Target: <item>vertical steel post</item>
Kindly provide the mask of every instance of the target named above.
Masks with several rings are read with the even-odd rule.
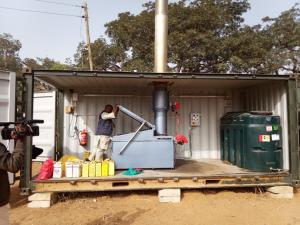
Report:
[[[26,137],[24,146],[25,148],[24,169],[22,172],[21,177],[20,185],[22,194],[29,194],[31,189],[32,171],[32,137]],[[33,74],[26,74],[25,77],[25,102],[26,100],[25,107],[25,118],[29,120],[33,119],[33,94],[34,88],[33,90],[34,85],[34,81]]]
[[[292,176],[292,180],[295,182],[299,181],[299,154],[298,137],[298,133],[297,112],[297,87],[296,80],[292,79],[288,81],[288,113],[289,135],[289,149],[290,153],[289,155],[290,165],[290,169]]]
[[[63,155],[63,146],[64,128],[64,93],[61,91],[57,91],[56,94],[56,116],[55,135],[55,153],[54,158],[55,160],[59,160]]]

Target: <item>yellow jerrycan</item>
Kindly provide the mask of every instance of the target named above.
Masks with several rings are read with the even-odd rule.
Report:
[[[102,175],[102,163],[100,162],[96,162],[96,177],[101,177]]]
[[[89,177],[96,177],[96,162],[93,161],[89,163]]]
[[[102,176],[109,176],[109,162],[110,161],[106,160],[102,162]]]
[[[109,176],[114,176],[115,174],[115,165],[114,161],[110,160],[108,161],[109,163]]]
[[[84,162],[82,165],[82,177],[89,177],[89,162]]]

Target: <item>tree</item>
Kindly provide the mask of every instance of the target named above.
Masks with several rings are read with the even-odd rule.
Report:
[[[60,70],[69,69],[74,68],[69,59],[66,63],[61,63],[47,57],[45,58],[35,58],[37,59],[30,58],[26,58],[22,61],[19,56],[19,52],[22,46],[20,41],[14,39],[12,35],[5,33],[0,35],[0,69],[4,70],[8,70],[17,72],[21,72],[23,66],[29,67],[33,69],[39,69]]]
[[[123,66],[122,70],[131,71],[152,71],[153,67],[154,57],[153,59],[154,51],[154,9],[153,4],[149,3],[145,6],[146,10],[142,11],[139,15],[134,16],[128,12],[119,14],[118,19],[109,23],[105,25],[107,29],[106,33],[111,39],[112,43],[119,47],[123,52],[127,53],[127,59]]]
[[[269,51],[272,49],[272,43],[270,38],[266,32],[261,30],[261,25],[257,25],[252,27],[248,26],[243,27],[230,36],[226,38],[223,51],[222,51],[225,56],[224,58],[228,59],[226,66],[220,69],[227,72],[236,73],[247,73],[245,74],[254,73],[269,73],[270,71],[266,69],[264,64],[265,60],[268,56]]]
[[[39,57],[35,59],[31,58],[26,58],[23,60],[23,64],[32,69],[39,70],[39,69],[52,70],[59,70],[72,69],[72,65],[70,63],[66,64],[64,64],[49,58],[48,57],[44,58],[39,58]]]
[[[242,14],[248,10],[249,6],[248,1],[214,0],[196,0],[187,5],[187,1],[183,1],[170,7],[170,35],[169,33],[170,44],[169,48],[170,52],[171,63],[176,64],[175,68],[177,72],[214,72],[226,72],[228,67],[229,55],[225,49],[229,49],[228,42],[228,38],[235,34],[242,24],[244,20]]]
[[[15,40],[12,35],[5,33],[1,34],[0,35],[0,69],[4,70],[8,70],[15,71],[17,72],[21,70],[21,60],[19,56],[19,50],[20,50],[22,46],[19,40]]]
[[[32,69],[37,69],[35,70],[39,69],[42,69],[42,67],[38,62],[36,59],[30,58],[25,58],[23,61],[24,66],[25,66]]]
[[[125,60],[126,56],[125,52],[118,46],[113,44],[108,44],[103,38],[99,38],[92,42],[91,44],[92,54],[92,58],[94,65],[94,69],[99,70],[105,71],[107,70],[118,71],[123,64]],[[82,69],[88,69],[89,67],[88,54],[88,50],[86,45],[82,42],[78,44],[78,46],[76,54],[74,56],[75,62],[77,66],[78,67]]]
[[[169,71],[179,72],[210,73],[274,74],[285,73],[299,73],[300,61],[300,10],[298,5],[283,13],[278,18],[264,18],[262,24],[251,26],[245,25],[243,15],[250,7],[248,0],[182,0],[178,2],[169,4],[169,16],[168,59]],[[106,24],[106,31],[109,41],[99,38],[92,44],[93,60],[98,70],[117,70],[146,72],[153,71],[154,65],[154,28],[155,2],[144,3],[144,10],[137,15],[126,12],[119,14],[117,19]],[[81,68],[88,68],[86,46],[81,42],[75,57],[78,66],[81,62]]]
[[[271,39],[272,45],[265,60],[265,65],[266,69],[276,74],[281,73],[300,73],[300,8],[296,5],[290,9],[284,12],[277,18],[271,18],[267,17],[262,20],[267,24],[263,30]]]
[[[224,54],[223,50],[227,48],[226,43],[226,39],[238,30],[243,22],[242,14],[248,10],[250,4],[245,0],[197,0],[191,1],[183,0],[169,5],[169,64],[173,65],[173,69],[178,72],[225,72],[229,60],[228,54]],[[106,24],[107,29],[106,33],[114,44],[120,47],[123,51],[127,53],[127,60],[124,64],[123,70],[153,71],[154,27],[154,11],[155,9],[153,1],[144,5],[145,9],[138,15],[133,15],[127,12],[119,14],[118,19]]]

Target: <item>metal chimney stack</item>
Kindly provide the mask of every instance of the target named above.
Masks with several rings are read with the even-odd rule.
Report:
[[[155,59],[154,72],[159,73],[163,73],[167,72],[167,58],[168,56],[167,51],[168,45],[167,47],[168,31],[168,0],[156,0],[155,19]],[[155,125],[155,129],[156,135],[167,135],[167,113],[169,109],[169,93],[167,89],[168,82],[160,82],[154,83],[153,100],[153,106]]]
[[[154,72],[161,73],[167,72],[167,55],[168,27],[168,0],[156,0],[155,19],[155,59]]]

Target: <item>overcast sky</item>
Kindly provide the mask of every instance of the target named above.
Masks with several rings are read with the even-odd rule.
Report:
[[[49,57],[64,62],[66,58],[71,57],[72,58],[80,41],[84,40],[85,36],[82,18],[76,17],[60,16],[43,14],[30,12],[25,12],[1,9],[1,7],[6,7],[30,10],[34,10],[52,12],[75,15],[81,16],[81,7],[59,5],[51,4],[37,0],[0,0],[0,29],[0,33],[8,33],[12,34],[14,38],[20,40],[23,46],[20,52],[21,58],[29,57],[33,58],[38,57]],[[142,4],[149,0],[89,0],[88,2],[90,17],[90,30],[92,40],[104,35],[105,29],[104,24],[116,18],[119,12],[129,11],[135,14],[142,10]],[[259,23],[261,19],[266,16],[274,17],[278,16],[281,12],[290,8],[300,0],[248,0],[251,5],[251,10],[245,14],[246,23],[252,25]],[[81,0],[47,0],[51,1],[77,5],[81,4]],[[177,0],[171,0],[168,2],[173,2]]]

